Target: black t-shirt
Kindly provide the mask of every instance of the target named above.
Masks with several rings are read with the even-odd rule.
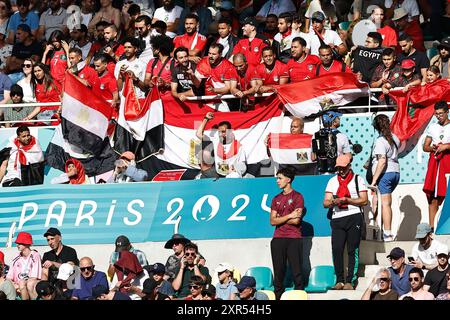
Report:
[[[406,59],[410,59],[414,61],[416,65],[414,74],[415,73],[421,76],[421,69],[423,68],[427,68],[431,65],[430,64],[429,60],[426,54],[417,50],[415,50],[415,52],[407,57],[403,52],[399,54],[398,59],[400,65],[402,61]]]
[[[372,292],[370,296],[370,300],[398,300],[399,296],[398,294],[395,290],[391,289],[387,294],[383,295],[382,295],[378,292],[380,291]]]
[[[356,72],[361,72],[363,77],[363,81],[370,83],[372,77],[375,69],[382,61],[382,54],[383,48],[367,48],[362,46],[358,46],[353,52],[353,72],[358,73]]]
[[[127,295],[121,292],[117,291],[117,293],[116,291],[112,300],[131,300],[131,298]]]
[[[180,93],[188,91],[191,89],[195,92],[193,93],[196,94],[196,88],[193,83],[189,76],[185,71],[185,69],[181,64],[177,64],[172,70],[172,82],[178,84],[177,88],[177,92]],[[196,69],[196,64],[192,62],[189,62],[190,66],[190,68],[194,73]]]
[[[437,267],[429,271],[428,272],[425,277],[424,281],[424,285],[426,285],[430,286],[429,290],[436,298],[439,294],[448,292],[447,287],[447,282],[445,276],[449,269],[448,265],[447,268],[443,271],[439,271]]]
[[[78,261],[76,250],[71,247],[63,245],[61,252],[57,255],[55,250],[51,250],[47,252],[45,252],[42,258],[43,263],[48,260],[49,261],[53,261],[59,263],[65,263],[70,261],[77,265],[79,264],[79,259]],[[53,266],[49,268],[49,281],[51,282],[55,281],[58,273],[58,268],[57,268]]]
[[[12,56],[14,56],[19,59],[24,59],[29,58],[34,55],[42,56],[42,45],[35,41],[34,41],[28,46],[26,46],[22,43],[18,43],[14,44],[12,52]]]

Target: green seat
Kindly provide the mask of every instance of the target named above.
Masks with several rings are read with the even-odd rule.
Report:
[[[430,60],[435,56],[439,54],[438,50],[436,49],[438,48],[432,47],[428,49],[427,48],[426,53],[429,60]]]
[[[259,290],[269,290],[273,291],[274,290],[273,285],[273,276],[272,271],[269,267],[261,266],[256,266],[248,269],[245,275],[254,277],[256,281],[256,289]]]
[[[308,293],[314,293],[327,292],[331,287],[335,285],[336,279],[335,271],[333,266],[321,265],[323,266],[317,266],[312,269],[309,277],[309,281],[308,286],[304,289]]]

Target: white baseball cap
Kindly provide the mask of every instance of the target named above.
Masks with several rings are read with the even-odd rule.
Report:
[[[66,281],[74,272],[74,266],[68,263],[63,263],[59,268],[57,279],[63,280]]]
[[[235,271],[234,270],[234,268],[231,264],[224,262],[225,263],[220,263],[216,269],[216,272],[223,272],[227,270],[231,272]]]

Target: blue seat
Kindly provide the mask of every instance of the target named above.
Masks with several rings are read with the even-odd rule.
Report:
[[[247,276],[251,276],[255,278],[256,282],[256,289],[259,290],[269,290],[273,291],[274,290],[273,285],[273,276],[272,271],[269,267],[261,266],[256,266],[248,269],[245,274]]]
[[[323,266],[317,266],[312,269],[309,277],[309,281],[308,286],[304,289],[308,293],[314,293],[327,292],[331,287],[335,285],[336,279],[335,271],[333,266],[321,265]]]
[[[430,60],[435,56],[439,54],[438,50],[436,49],[438,48],[432,47],[428,49],[427,48],[426,53],[429,60]]]

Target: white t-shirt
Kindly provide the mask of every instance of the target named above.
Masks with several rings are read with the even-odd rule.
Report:
[[[386,155],[388,161],[386,169],[384,172],[400,172],[400,169],[398,161],[398,147],[400,147],[400,141],[396,135],[392,134],[395,143],[397,147],[390,145],[387,140],[383,136],[379,136],[375,142],[375,145],[373,149],[372,155],[373,159],[372,172],[375,173],[376,168],[378,161],[376,155]]]
[[[288,50],[292,49],[291,48],[292,40],[297,37],[301,37],[305,40],[307,44],[306,48],[310,48],[310,35],[302,32],[297,32],[293,31],[291,34],[283,39],[281,34],[280,32],[275,35],[274,38],[280,45],[280,52]]]
[[[167,11],[162,7],[156,9],[153,18],[159,20],[164,21],[166,24],[175,22],[175,20],[180,18],[183,8],[179,6],[176,5],[171,11]],[[168,31],[167,30],[166,35],[172,38],[176,37],[176,33]]]
[[[228,40],[230,36],[229,34],[227,37],[223,38],[219,37],[217,41],[217,43],[222,44],[224,48],[222,52],[222,57],[225,57],[228,52],[230,48]]]
[[[127,65],[128,69],[126,70],[131,70],[136,76],[139,80],[143,81],[145,80],[146,66],[147,66],[145,63],[138,59],[136,59],[132,61],[131,62],[125,59],[126,60],[121,60],[117,63],[115,67],[114,74],[115,78],[118,79],[120,74],[120,69],[122,65]],[[142,91],[139,87],[135,86],[136,94],[138,98],[145,98],[145,92]]]
[[[416,261],[419,257],[423,263],[428,264],[433,264],[437,263],[437,252],[441,251],[441,248],[444,252],[448,252],[448,247],[444,244],[440,242],[437,240],[433,239],[431,244],[429,248],[426,250],[418,243],[415,244],[412,249],[412,256]]]
[[[342,155],[346,153],[351,153],[350,143],[348,137],[344,134],[340,132],[336,135],[337,143],[337,150],[338,156]]]
[[[336,32],[332,30],[325,30],[325,34],[323,37],[324,41],[327,45],[331,43],[336,46],[338,46],[342,44],[343,43],[337,32]],[[319,54],[319,48],[321,45],[321,43],[318,36],[314,33],[310,33],[310,37],[311,37],[310,41],[311,49],[310,54],[317,55]]]
[[[408,11],[408,20],[412,22],[412,17],[420,15],[418,4],[416,0],[404,0],[401,4],[397,2],[397,5],[395,9],[402,7],[404,8],[407,13]],[[393,0],[385,0],[385,7],[387,8],[391,8],[393,4]]]
[[[333,207],[334,213],[332,218],[335,219],[361,213],[361,208],[353,205],[348,205],[348,208],[342,208],[336,207],[338,206]],[[334,175],[328,182],[325,193],[331,193],[336,196],[339,186],[338,177]],[[353,178],[348,185],[348,188],[352,199],[359,198],[356,188],[355,179],[356,173]],[[365,183],[362,177],[358,175],[358,182],[359,192],[367,192],[367,188]]]
[[[150,42],[151,36],[150,32],[149,35],[146,37],[142,39],[145,43],[146,46],[145,49],[140,55],[138,59],[142,61],[147,65],[150,60],[154,58],[153,54],[152,47]],[[137,36],[136,38],[138,38]]]
[[[446,124],[448,125],[443,126],[438,123],[434,123],[429,126],[427,133],[427,137],[433,138],[432,139],[432,144],[436,145],[440,143],[450,143],[450,123]]]
[[[23,101],[26,102],[36,102],[36,100],[33,93],[33,90],[30,83],[26,81],[26,78],[24,78],[20,80],[16,83],[22,88],[24,96],[23,97]]]

